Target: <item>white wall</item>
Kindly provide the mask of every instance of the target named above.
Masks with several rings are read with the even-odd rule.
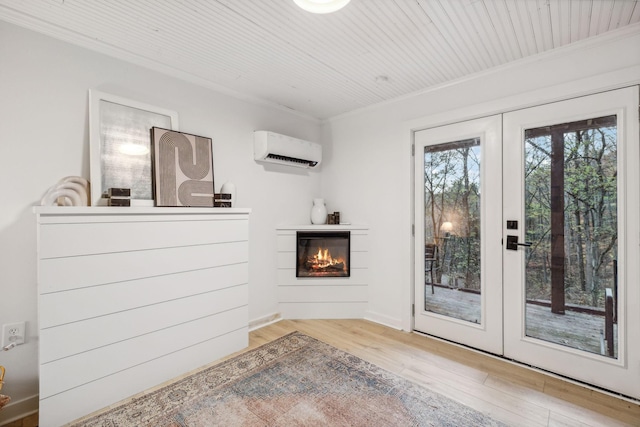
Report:
[[[370,302],[367,317],[394,327],[409,329],[412,273],[411,238],[412,208],[410,139],[412,130],[447,123],[632,83],[640,83],[640,25],[549,55],[544,55],[427,92],[332,119],[321,127],[316,121],[212,92],[161,74],[0,22],[0,181],[4,186],[0,215],[0,324],[23,320],[28,321],[28,343],[7,352],[0,352],[0,363],[8,368],[4,392],[14,397],[13,411],[28,409],[37,393],[35,226],[31,206],[37,202],[48,187],[65,175],[89,176],[87,89],[92,88],[178,111],[181,130],[213,138],[216,188],[229,179],[238,186],[238,206],[252,208],[250,239],[250,320],[265,318],[277,311],[275,226],[307,222],[313,196],[326,198],[328,211],[340,210],[344,221],[370,226]],[[319,173],[281,167],[265,168],[252,161],[252,130],[266,129],[309,140],[323,139],[325,147],[323,166]],[[0,414],[0,424],[11,416],[11,406]]]
[[[81,175],[89,179],[88,89],[92,88],[149,104],[177,111],[179,115],[180,130],[213,138],[216,190],[228,179],[237,185],[238,206],[252,208],[250,224],[250,320],[267,317],[277,311],[276,288],[276,226],[282,224],[308,223],[312,198],[319,195],[320,173],[282,166],[267,168],[254,162],[252,132],[257,129],[266,129],[304,139],[319,140],[320,125],[317,121],[301,117],[282,110],[239,100],[100,54],[29,31],[0,21],[0,182],[3,186],[0,214],[0,324],[19,321],[27,321],[27,343],[8,352],[0,352],[0,364],[7,368],[6,383],[1,393],[11,395],[13,402],[0,415],[0,423],[36,407],[38,390],[37,355],[38,348],[36,301],[36,227],[32,207],[49,187],[66,175]]]
[[[327,161],[323,167],[322,188],[330,210],[340,210],[345,220],[370,225],[370,293],[368,318],[399,328],[411,329],[410,309],[412,288],[412,182],[411,133],[415,130],[482,116],[640,82],[640,24],[625,29],[575,46],[532,58],[416,95],[334,118],[323,125]]]

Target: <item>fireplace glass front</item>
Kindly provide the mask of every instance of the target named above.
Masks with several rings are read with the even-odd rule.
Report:
[[[297,248],[296,257],[297,261],[296,270],[296,277],[350,277],[350,231],[297,231]]]

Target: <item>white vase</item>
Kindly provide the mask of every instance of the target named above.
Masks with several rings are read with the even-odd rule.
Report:
[[[311,210],[311,223],[315,225],[325,224],[327,219],[327,211],[326,207],[324,203],[324,199],[318,198],[313,199],[313,206]]]
[[[231,207],[236,207],[236,186],[232,182],[226,181],[222,186],[220,192],[222,193],[226,193],[231,195]]]

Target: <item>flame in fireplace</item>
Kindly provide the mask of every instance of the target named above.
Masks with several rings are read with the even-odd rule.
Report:
[[[329,263],[329,265],[333,261],[328,249],[324,249],[324,252],[320,247],[316,256],[316,260],[320,263]]]
[[[333,258],[328,249],[319,248],[317,253],[311,258],[307,264],[311,270],[345,269],[345,264],[343,258]]]

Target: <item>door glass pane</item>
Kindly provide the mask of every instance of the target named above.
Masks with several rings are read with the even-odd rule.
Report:
[[[616,115],[575,122],[525,130],[525,222],[526,240],[532,244],[525,252],[526,332],[527,336],[610,357],[617,358],[617,245],[618,241],[617,210],[617,146]]]
[[[425,234],[425,311],[436,313],[475,323],[481,323],[480,242],[480,138],[476,138],[444,144],[424,147],[424,178],[425,204],[424,208]]]

